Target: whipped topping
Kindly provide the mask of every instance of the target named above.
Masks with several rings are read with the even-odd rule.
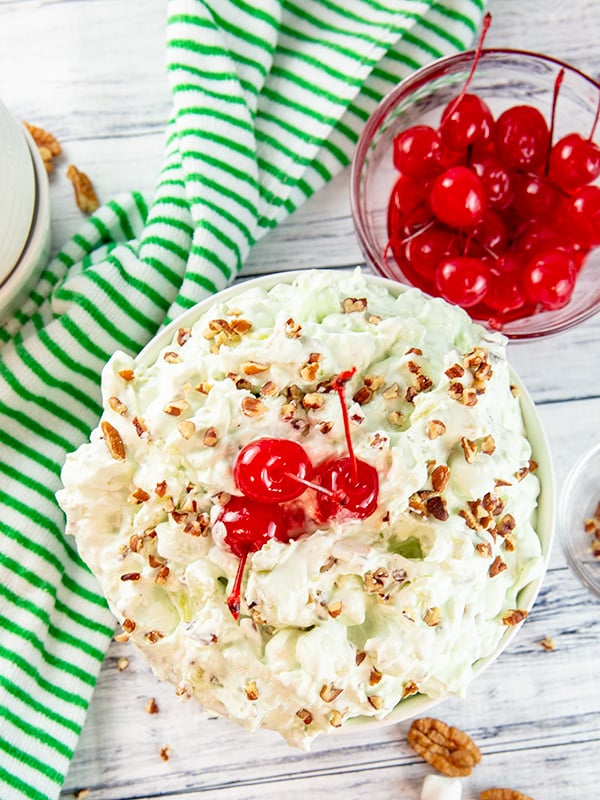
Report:
[[[333,731],[355,717],[383,718],[416,692],[433,699],[465,692],[477,661],[493,653],[516,615],[519,591],[542,572],[541,544],[534,528],[539,483],[506,359],[504,338],[473,323],[463,311],[411,288],[395,293],[357,272],[311,271],[267,289],[251,285],[207,305],[160,350],[135,360],[118,351],[102,373],[103,416],[88,442],[66,458],[58,499],[83,559],[97,577],[115,615],[160,678],[173,682],[179,695],[189,696],[250,730],[275,729],[291,744],[306,747],[318,733]],[[355,455],[378,469],[378,509],[366,519],[337,518],[320,525],[311,520],[315,490],[309,489],[299,498],[310,524],[291,542],[270,541],[247,559],[239,620],[235,620],[226,604],[239,561],[227,548],[216,516],[229,496],[239,494],[232,474],[236,456],[247,443],[262,436],[290,438],[302,444],[314,465],[347,452],[339,397],[327,387],[334,376],[355,366],[356,372],[345,387]]]

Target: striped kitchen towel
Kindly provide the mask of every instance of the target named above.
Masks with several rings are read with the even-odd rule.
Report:
[[[113,634],[113,621],[94,580],[63,533],[63,518],[55,500],[64,456],[86,439],[100,416],[99,376],[102,366],[116,348],[136,353],[159,327],[202,298],[225,287],[241,271],[250,247],[348,163],[362,126],[382,96],[402,77],[426,62],[469,45],[480,22],[484,0],[228,0],[168,0],[167,59],[172,91],[172,112],[168,125],[164,161],[152,201],[133,193],[101,207],[48,266],[26,305],[0,328],[0,798],[57,798],[78,738],[103,657]]]

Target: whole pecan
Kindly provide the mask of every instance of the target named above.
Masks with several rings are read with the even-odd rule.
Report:
[[[470,775],[473,767],[481,760],[481,753],[478,747],[466,733],[435,718],[425,717],[413,721],[407,735],[408,742],[414,750],[440,772],[450,777],[460,777]]]

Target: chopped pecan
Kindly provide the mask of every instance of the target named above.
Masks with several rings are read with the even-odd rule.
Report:
[[[400,427],[404,423],[405,417],[403,413],[399,411],[396,410],[388,412],[387,417],[389,424],[395,427]]]
[[[278,391],[277,387],[273,381],[267,381],[261,386],[260,391],[261,396],[268,397],[272,397],[277,395]]]
[[[372,399],[373,395],[373,391],[370,387],[366,385],[362,385],[353,396],[352,400],[360,405],[364,405],[368,403]]]
[[[440,494],[433,494],[424,502],[428,513],[436,519],[440,521],[446,521],[449,517],[446,501]]]
[[[126,457],[125,448],[123,441],[117,429],[112,424],[105,420],[103,420],[100,426],[108,450],[113,459],[117,460],[124,461]]]
[[[161,585],[166,584],[170,570],[168,566],[164,565],[159,568],[157,573],[155,577],[155,583]]]
[[[393,384],[387,387],[383,392],[383,399],[388,400],[396,399],[400,397],[400,389],[397,383],[393,383]]]
[[[245,416],[252,417],[261,416],[268,409],[261,400],[253,396],[251,397],[247,397],[242,400],[242,411]]]
[[[333,709],[330,713],[328,719],[331,726],[335,728],[338,728],[342,726],[343,718],[342,714],[338,709]]]
[[[218,442],[219,438],[216,428],[210,426],[205,432],[203,436],[203,444],[208,447],[215,447]]]
[[[145,712],[149,714],[156,714],[159,712],[159,708],[155,698],[152,697],[148,699],[145,708]]]
[[[141,574],[138,572],[130,572],[126,573],[122,573],[120,577],[121,581],[125,582],[132,581],[137,581],[141,579]]]
[[[185,344],[191,337],[191,330],[188,328],[182,328],[180,327],[177,332],[176,339],[177,343],[181,346]]]
[[[300,324],[296,323],[293,318],[289,318],[286,322],[285,329],[285,334],[290,338],[299,338],[301,335],[302,328]]]
[[[551,637],[547,636],[539,642],[542,648],[548,651],[555,651],[556,647],[555,641]]]
[[[438,465],[433,471],[431,476],[432,486],[435,492],[442,492],[447,486],[450,476],[450,471],[447,465]]]
[[[163,412],[169,415],[176,416],[180,416],[183,411],[189,407],[187,400],[183,399],[178,399],[170,402],[163,408]]]
[[[247,683],[245,687],[245,693],[249,701],[254,701],[258,699],[259,695],[258,689],[255,681],[253,680]]]
[[[245,319],[235,319],[230,322],[230,327],[233,332],[237,334],[242,335],[248,332],[252,327],[252,323]]]
[[[409,743],[414,750],[440,772],[450,777],[460,777],[470,775],[473,767],[481,760],[481,754],[479,748],[466,733],[435,718],[425,717],[413,721],[409,730],[407,737]]]
[[[428,423],[426,431],[429,439],[434,440],[438,438],[446,433],[446,426],[444,422],[437,419],[433,419]]]
[[[108,400],[108,404],[112,410],[121,415],[126,414],[127,410],[127,406],[115,396],[111,396]]]
[[[329,683],[322,686],[319,693],[322,700],[327,703],[333,702],[342,692],[344,689],[336,688],[333,683]]]
[[[528,614],[527,610],[521,609],[511,609],[505,613],[502,618],[502,623],[507,626],[511,626],[516,625],[520,623],[527,618]]]
[[[192,421],[188,419],[189,420],[182,420],[177,423],[177,428],[180,434],[183,439],[188,440],[194,435],[196,429],[195,425]]]
[[[136,628],[136,624],[133,620],[129,618],[125,618],[122,623],[122,627],[125,632],[129,634],[133,632]]]
[[[329,605],[327,610],[329,615],[333,618],[337,618],[342,613],[343,607],[342,601],[337,601]]]
[[[167,363],[174,364],[182,362],[181,356],[177,352],[173,351],[166,351],[163,355],[163,360]]]
[[[323,407],[324,403],[324,397],[322,393],[316,392],[307,392],[303,397],[301,402],[303,407],[307,409],[318,409]]]
[[[128,502],[132,504],[139,504],[146,501],[150,498],[150,494],[142,488],[136,487],[130,494],[128,498]]]
[[[161,747],[159,751],[160,757],[162,761],[166,762],[169,760],[171,751],[169,745],[164,745],[166,746]]]
[[[132,423],[137,434],[140,439],[147,435],[148,431],[147,427],[144,420],[140,417],[134,416],[132,420]]]
[[[241,366],[242,372],[246,375],[250,375],[250,376],[262,373],[270,369],[270,364],[266,362],[246,361]]]
[[[366,298],[359,298],[347,297],[342,301],[342,306],[344,313],[362,312],[366,310],[367,306],[367,302]]]
[[[463,436],[460,441],[461,446],[463,450],[464,455],[466,462],[472,464],[477,460],[477,448],[475,442]]]
[[[502,572],[507,569],[507,565],[498,554],[490,566],[488,571],[489,577],[494,577]]]
[[[480,800],[532,800],[532,798],[516,790],[508,788],[494,788],[496,787],[481,791]]]
[[[319,370],[319,365],[318,361],[309,361],[301,367],[299,373],[302,380],[308,383],[314,382],[316,380]]]
[[[404,699],[418,693],[419,689],[418,685],[413,681],[409,681],[403,685],[402,699]]]
[[[445,374],[450,380],[454,380],[463,377],[465,373],[464,367],[456,362],[452,366],[445,370]]]
[[[129,382],[134,380],[135,376],[133,369],[122,369],[118,371],[118,374],[124,381]]]
[[[304,708],[299,708],[295,715],[306,725],[310,725],[313,721],[313,717],[310,711]]]
[[[369,681],[369,685],[373,686],[378,684],[381,680],[383,676],[381,672],[374,667],[370,670]]]
[[[67,177],[72,183],[74,190],[76,203],[79,209],[85,213],[90,214],[97,210],[99,203],[93,184],[87,174],[79,170],[75,165],[71,164],[67,169]]]
[[[427,626],[432,627],[436,627],[440,624],[441,620],[441,610],[437,607],[432,607],[427,609],[423,617],[423,620]]]
[[[376,710],[380,710],[384,705],[384,701],[382,697],[377,695],[371,695],[366,697],[370,705]]]

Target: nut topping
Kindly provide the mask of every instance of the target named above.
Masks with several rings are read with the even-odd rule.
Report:
[[[429,422],[427,426],[427,435],[429,439],[434,440],[438,438],[446,433],[446,426],[444,422],[438,419],[434,419]]]
[[[245,416],[252,417],[256,417],[260,416],[266,412],[267,408],[261,400],[255,397],[247,397],[242,400],[242,411]]]
[[[348,297],[343,300],[342,306],[344,313],[362,312],[366,310],[367,306],[367,302],[366,298],[356,298]]]
[[[491,788],[481,792],[480,796],[480,800],[532,800],[532,798],[516,790],[508,788]]]
[[[528,617],[528,611],[521,609],[511,609],[502,617],[502,621],[504,625],[511,626],[519,624]]]
[[[124,444],[120,435],[116,428],[112,424],[105,420],[103,420],[100,427],[104,437],[105,442],[109,452],[113,459],[123,461],[125,460],[126,456]]]
[[[338,696],[342,693],[343,689],[336,688],[333,683],[329,683],[322,686],[319,693],[322,700],[327,703],[333,702]]]
[[[496,556],[496,557],[490,566],[488,572],[489,576],[493,578],[494,577],[502,572],[507,569],[507,565],[500,556]]]
[[[241,366],[242,372],[246,375],[255,375],[270,370],[270,364],[253,361],[246,361]]]

